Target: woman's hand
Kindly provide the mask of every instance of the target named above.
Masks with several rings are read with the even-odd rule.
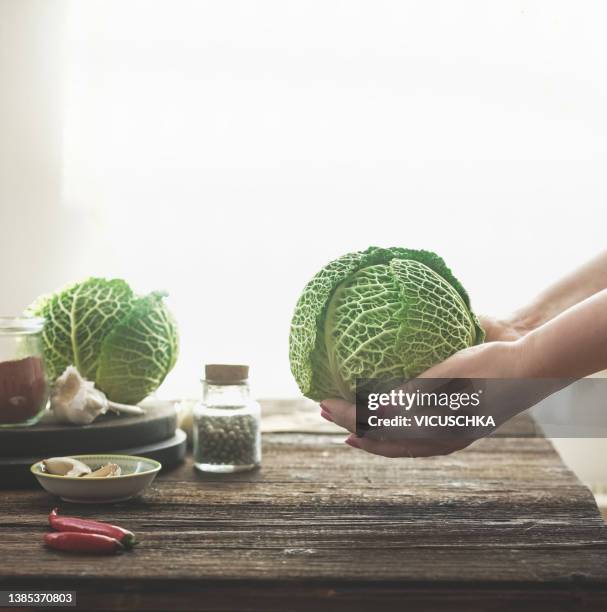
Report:
[[[488,430],[481,434],[478,429],[473,437],[453,436],[447,439],[438,436],[430,437],[415,437],[415,433],[406,439],[396,440],[380,440],[369,437],[356,437],[356,406],[341,399],[328,399],[321,402],[321,416],[348,430],[353,434],[344,441],[349,445],[371,453],[391,457],[418,457],[448,454],[466,447],[476,439],[492,432]],[[419,378],[436,379],[517,379],[523,375],[525,346],[523,342],[490,342],[460,351],[445,361],[424,372]],[[524,402],[512,402],[512,389],[508,389],[506,385],[495,385],[492,398],[487,397],[483,405],[490,406],[491,414],[498,425],[528,407]]]
[[[498,425],[576,379],[607,368],[607,250],[597,257],[544,291],[529,305],[519,310],[508,319],[501,320],[485,316],[479,319],[485,331],[487,343],[461,351],[422,374],[419,378],[458,379],[512,379],[512,384],[488,385],[493,394],[483,402],[495,417]],[[475,438],[452,440],[417,439],[390,441],[356,437],[356,409],[354,405],[341,399],[328,399],[321,402],[321,415],[353,433],[346,441],[349,445],[377,454],[389,457],[409,457],[447,454],[470,444]]]
[[[463,350],[421,374],[419,378],[434,379],[488,379],[481,407],[483,414],[493,416],[497,426],[577,379],[607,368],[607,288],[579,303],[517,340],[490,342]],[[345,441],[350,445],[372,453],[390,457],[410,457],[446,454],[465,447],[475,440],[475,436],[455,436],[448,440],[429,437],[398,440],[382,440],[352,435]],[[340,399],[328,399],[321,403],[321,415],[343,427],[354,434],[356,430],[356,407]],[[486,428],[478,431],[477,438],[490,433]],[[489,379],[511,379],[498,384]]]

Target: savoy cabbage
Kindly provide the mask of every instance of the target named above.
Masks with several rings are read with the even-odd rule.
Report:
[[[164,294],[158,291],[145,296],[137,296],[123,279],[89,278],[50,295],[42,296],[27,309],[26,314],[44,317],[43,341],[45,361],[50,381],[56,380],[68,366],[74,365],[83,377],[94,382],[96,387],[105,393],[110,400],[126,404],[135,404],[157,389],[176,362],[178,351],[178,335],[176,323],[163,301]]]
[[[484,341],[485,334],[471,308],[468,295],[441,258],[432,252],[399,248],[383,248],[371,247],[364,251],[346,254],[325,266],[306,286],[297,303],[291,326],[289,353],[292,372],[303,394],[312,399],[319,400],[332,397],[354,398],[357,379],[401,380],[413,377],[462,349]]]

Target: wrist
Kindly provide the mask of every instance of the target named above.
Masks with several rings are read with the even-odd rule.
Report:
[[[516,358],[518,363],[517,369],[518,373],[518,378],[523,379],[548,377],[547,369],[547,365],[542,357],[541,353],[538,349],[538,333],[531,332],[519,338],[515,343]]]
[[[508,361],[510,364],[510,374],[507,378],[519,379],[523,379],[531,377],[529,372],[532,361],[530,354],[531,348],[530,343],[526,341],[526,336],[522,336],[506,345],[503,349],[508,351]]]
[[[517,344],[516,351],[519,364],[518,369],[518,378],[523,380],[526,379],[541,379],[545,382],[537,389],[542,391],[542,398],[559,390],[571,382],[570,378],[564,378],[555,372],[555,367],[548,357],[548,353],[542,346],[541,331],[534,331],[523,337],[513,344]]]
[[[514,312],[506,321],[509,326],[518,337],[518,338],[522,338],[539,327],[550,318],[538,307],[531,306]]]
[[[489,342],[474,348],[479,350],[479,370],[478,378],[513,379],[521,379],[526,377],[526,362],[523,357],[526,346],[520,338],[519,340],[506,340]]]

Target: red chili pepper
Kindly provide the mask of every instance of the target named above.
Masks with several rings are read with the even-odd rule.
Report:
[[[47,533],[44,537],[44,541],[46,545],[54,549],[65,551],[78,552],[87,552],[101,554],[111,554],[124,549],[122,544],[114,538],[102,535],[89,533],[67,532],[60,532],[58,533]]]
[[[120,527],[105,523],[92,520],[66,516],[59,516],[57,513],[57,508],[54,508],[49,515],[49,522],[52,528],[61,532],[75,532],[89,534],[96,534],[106,536],[117,540],[128,549],[132,548],[136,543],[136,538],[133,533]]]

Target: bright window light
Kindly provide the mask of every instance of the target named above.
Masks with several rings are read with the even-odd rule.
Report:
[[[66,54],[68,65],[65,124],[65,205],[90,222],[89,234],[73,273],[124,277],[142,291],[164,287],[181,326],[182,350],[178,365],[161,391],[165,396],[195,395],[205,361],[248,362],[258,396],[287,396],[299,394],[288,369],[287,344],[291,312],[304,283],[332,257],[373,244],[432,249],[442,255],[467,287],[478,310],[499,314],[523,303],[543,285],[604,247],[607,145],[607,38],[603,35],[607,6],[601,2],[542,1],[360,0],[260,1],[89,0],[71,3]]]

